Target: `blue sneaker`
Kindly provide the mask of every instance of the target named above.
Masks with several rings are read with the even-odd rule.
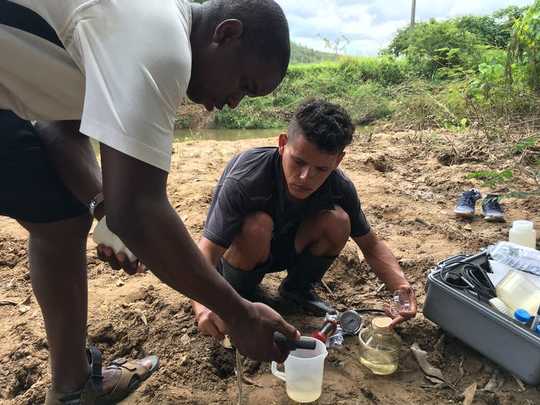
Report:
[[[489,222],[505,222],[504,216],[504,212],[499,202],[499,196],[494,194],[488,194],[485,198],[482,203],[482,209],[485,220]]]
[[[459,218],[472,218],[474,215],[476,202],[482,197],[480,192],[474,188],[470,190],[463,193],[460,197],[454,210],[455,215]]]

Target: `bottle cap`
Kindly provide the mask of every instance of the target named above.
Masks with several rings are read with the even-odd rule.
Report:
[[[525,231],[532,230],[534,229],[534,225],[533,222],[525,220],[518,220],[513,222],[512,229],[516,230],[520,230]]]
[[[517,309],[514,314],[515,319],[519,321],[519,322],[526,323],[530,321],[531,317],[531,316],[528,311],[527,311],[524,309]]]
[[[381,330],[388,330],[392,321],[392,319],[388,317],[377,317],[372,320],[372,326],[374,329]]]

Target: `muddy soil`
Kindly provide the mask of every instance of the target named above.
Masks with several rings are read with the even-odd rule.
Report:
[[[504,199],[508,222],[503,224],[487,223],[479,217],[467,222],[456,221],[451,214],[458,194],[471,187],[479,187],[483,193],[516,191],[531,192],[539,187],[532,179],[517,171],[510,184],[497,185],[495,190],[487,188],[480,182],[465,178],[468,173],[490,169],[485,163],[468,162],[447,166],[449,159],[440,159],[445,137],[430,133],[421,135],[408,133],[375,134],[360,136],[351,147],[342,165],[357,187],[367,216],[374,229],[391,247],[418,294],[420,308],[424,301],[426,275],[439,260],[460,252],[474,252],[506,236],[509,222],[515,219],[532,219],[540,229],[540,197],[532,195]],[[194,325],[189,301],[158,281],[151,273],[131,277],[111,269],[97,260],[93,244],[89,240],[89,343],[98,346],[107,361],[121,356],[138,357],[151,353],[160,355],[161,369],[124,403],[129,404],[204,404],[235,403],[237,393],[233,356],[210,339],[199,335]],[[327,359],[321,404],[429,404],[462,403],[464,390],[475,382],[479,385],[474,404],[540,404],[540,390],[534,387],[522,387],[513,377],[424,318],[421,311],[416,318],[397,329],[404,342],[399,369],[393,376],[376,377],[358,363],[358,347],[356,338],[347,338],[343,350],[332,350]],[[0,221],[0,385],[0,404],[41,404],[49,384],[47,343],[39,308],[32,294],[29,282],[26,233],[14,222],[3,217]],[[235,153],[250,147],[277,144],[275,138],[234,142],[199,141],[176,144],[168,195],[195,238],[200,235],[213,187],[226,163]],[[325,279],[332,293],[322,288],[320,294],[340,308],[381,308],[388,295],[366,265],[353,244],[349,243]],[[269,364],[245,360],[244,368],[251,383],[244,387],[248,403],[289,404],[283,384],[270,375]],[[306,334],[321,325],[321,319],[303,315],[297,309],[284,306],[277,297],[277,287],[283,275],[274,273],[262,283],[271,302]],[[425,379],[409,348],[415,341],[429,354],[429,360],[440,369],[452,386],[438,386]],[[495,376],[500,386],[493,392],[481,390]]]

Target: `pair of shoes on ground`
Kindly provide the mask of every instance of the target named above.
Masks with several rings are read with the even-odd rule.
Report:
[[[459,218],[472,218],[475,214],[476,202],[482,198],[481,192],[474,188],[463,193],[460,197],[454,210],[455,215]],[[482,213],[486,221],[491,222],[504,222],[504,212],[499,202],[499,196],[494,194],[489,194],[482,200]]]

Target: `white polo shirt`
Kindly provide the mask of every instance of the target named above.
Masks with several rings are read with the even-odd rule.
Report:
[[[81,120],[81,132],[121,152],[164,170],[169,171],[173,131],[177,108],[185,96],[191,75],[191,47],[189,41],[192,17],[189,1],[183,0],[0,0],[0,109],[11,110],[27,120]],[[48,24],[61,42],[55,43],[31,28],[34,20],[31,16]]]

